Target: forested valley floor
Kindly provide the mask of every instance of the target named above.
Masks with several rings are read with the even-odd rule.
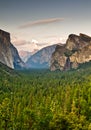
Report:
[[[64,72],[57,71],[55,72],[51,72],[48,70],[28,70],[15,73],[7,73],[3,71],[2,74],[0,71],[0,130],[91,130],[91,69],[90,65],[82,65],[84,66],[75,70]]]

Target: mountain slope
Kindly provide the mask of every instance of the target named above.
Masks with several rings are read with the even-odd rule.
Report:
[[[17,49],[11,44],[10,39],[10,34],[9,33],[2,30],[0,30],[0,62],[1,62],[9,67],[16,69],[18,69],[24,67],[24,64],[19,56]]]
[[[18,76],[18,73],[13,69],[12,69],[6,65],[0,62],[0,79],[3,78],[3,80],[5,76],[5,78],[8,77],[8,79],[10,75],[11,77],[14,76]]]
[[[21,50],[20,52],[19,50],[19,55],[24,62],[26,62],[31,56],[35,54],[38,50],[35,50],[32,52],[25,51]]]
[[[26,63],[29,69],[30,68],[49,68],[50,64],[50,61],[52,53],[54,52],[57,45],[51,45],[53,46],[49,46],[42,49],[29,58],[27,62]]]
[[[84,34],[81,34],[78,36],[74,34],[70,34],[68,38],[65,45],[62,46],[58,45],[55,50],[55,51],[52,56],[51,61],[51,70],[58,70],[56,69],[63,70],[70,70],[72,68],[76,68],[80,66],[78,65],[85,63],[85,62],[89,62],[91,59],[91,37],[88,36]]]

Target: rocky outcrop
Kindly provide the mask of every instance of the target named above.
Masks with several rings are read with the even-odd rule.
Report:
[[[66,44],[62,45],[58,45],[55,50],[56,51],[52,54],[51,63],[51,67],[50,67],[52,71],[59,69],[60,70],[70,70],[72,68],[76,68],[81,64],[87,62],[89,62],[91,59],[91,37],[88,36],[84,34],[81,34],[78,36],[74,34],[70,34],[72,35],[69,35],[68,40],[67,38]]]
[[[36,53],[30,57],[26,63],[27,64],[27,68],[49,68],[50,64],[51,57],[53,52],[54,52],[57,45],[51,45],[53,46],[49,46],[44,48],[40,50]]]
[[[11,44],[10,39],[10,33],[6,32],[2,30],[0,30],[0,62],[6,65],[11,68],[16,69],[23,68],[25,65],[22,61],[20,57],[19,56],[17,49],[12,45],[14,44]]]

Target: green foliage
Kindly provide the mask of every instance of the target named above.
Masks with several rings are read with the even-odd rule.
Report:
[[[31,70],[21,71],[20,77],[19,75],[13,76],[4,75],[0,80],[0,130],[90,130],[91,128],[91,77],[90,72],[91,74],[91,69],[88,64],[86,68],[84,66],[75,70],[64,72],[56,71],[58,72],[51,72],[48,70]]]

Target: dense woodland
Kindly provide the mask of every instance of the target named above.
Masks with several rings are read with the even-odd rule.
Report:
[[[65,72],[58,71],[54,72],[50,72],[49,70],[29,70],[18,72],[7,72],[3,69],[2,73],[0,70],[0,130],[91,130],[91,68],[91,64],[83,64],[85,65],[79,67],[77,70],[73,70]]]

